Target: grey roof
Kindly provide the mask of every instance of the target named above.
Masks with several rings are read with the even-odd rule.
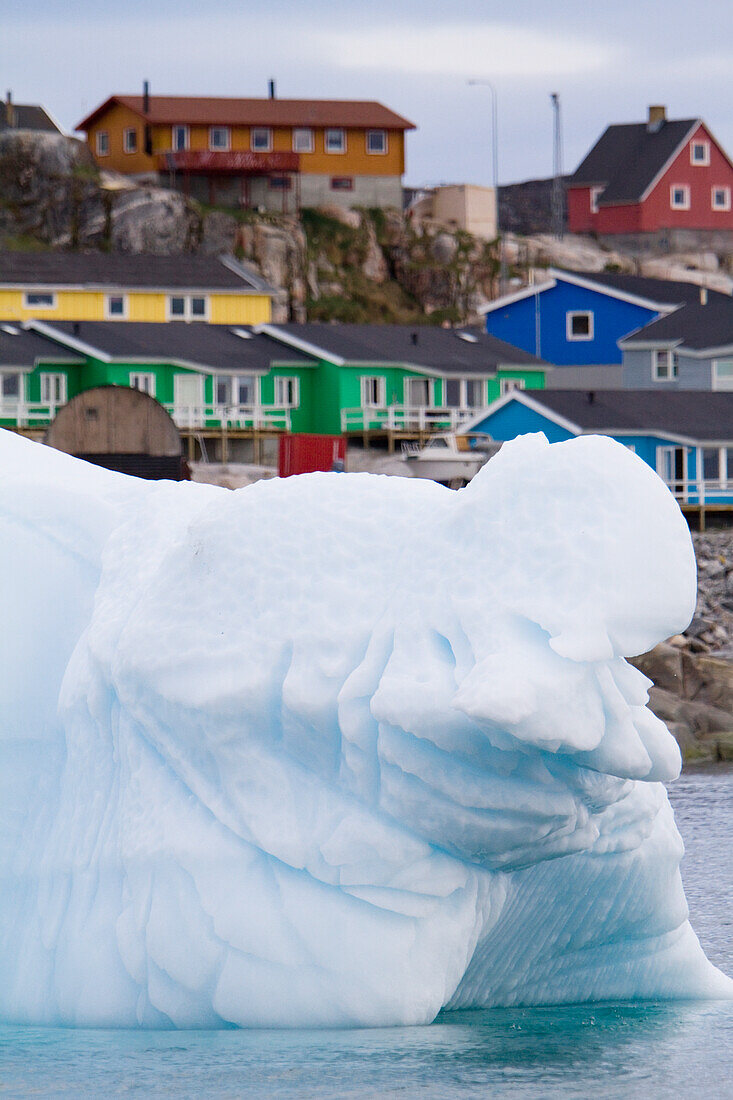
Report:
[[[5,101],[0,101],[0,132],[10,129],[41,131],[63,133],[42,107],[38,105],[30,105],[12,104],[13,115],[12,126],[9,124],[7,104]]]
[[[348,362],[389,363],[414,366],[432,372],[487,375],[495,373],[499,366],[531,367],[545,369],[550,366],[540,359],[479,329],[445,329],[439,326],[419,325],[392,325],[308,323],[269,326],[271,331],[277,331],[300,340]]]
[[[39,361],[51,361],[55,363],[78,362],[82,361],[78,355],[58,345],[44,336],[7,322],[0,322],[0,368],[14,367],[22,369],[32,369]]]
[[[669,280],[622,273],[573,271],[561,269],[557,270],[570,276],[577,276],[585,280],[622,293],[648,299],[652,302],[663,305],[678,305],[699,301],[701,289],[699,283]],[[722,292],[707,290],[709,300],[720,299],[731,302],[731,296]]]
[[[78,344],[98,351],[113,360],[187,363],[211,370],[266,373],[273,362],[291,362],[316,366],[312,358],[282,345],[268,336],[255,334],[247,327],[178,322],[158,323],[103,321],[83,322],[43,322],[43,331],[67,341],[72,348]],[[236,332],[246,332],[249,338],[242,338]]]
[[[533,390],[530,395],[532,400],[579,426],[584,431],[637,431],[641,434],[654,431],[665,432],[675,436],[685,436],[698,440],[733,440],[733,392],[691,391],[662,391],[646,390],[582,390]]]
[[[0,251],[0,284],[16,286],[41,286],[47,288],[66,286],[126,289],[220,290],[268,293],[272,290],[262,279],[246,270],[233,258],[190,254],[171,256],[143,254],[88,252],[24,252]]]
[[[672,313],[655,320],[619,341],[620,346],[631,346],[639,342],[677,343],[693,351],[733,346],[733,298],[725,295],[710,296],[705,306],[698,301],[682,307]]]
[[[696,119],[665,120],[657,130],[650,131],[646,123],[612,125],[607,128],[568,181],[568,187],[595,185],[605,185],[605,189],[599,199],[601,205],[639,201],[649,186],[693,128],[700,122]]]

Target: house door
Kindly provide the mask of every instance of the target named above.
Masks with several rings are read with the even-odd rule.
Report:
[[[179,427],[192,427],[201,426],[204,421],[204,376],[192,373],[174,375],[174,420]]]
[[[657,448],[657,472],[677,498],[685,499],[687,495],[687,449],[683,447],[666,446]]]

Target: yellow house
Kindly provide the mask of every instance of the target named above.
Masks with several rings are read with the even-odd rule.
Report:
[[[0,321],[21,321],[31,319],[54,321],[81,321],[106,320],[160,322],[175,320],[229,325],[266,323],[272,319],[272,287],[248,271],[233,258],[192,255],[171,256],[65,252],[0,252]]]
[[[402,179],[405,169],[405,132],[415,125],[376,101],[290,100],[274,98],[274,86],[269,99],[249,99],[161,96],[112,95],[76,126],[84,132],[99,167],[137,176],[154,176],[158,182],[181,190],[199,200],[213,204],[287,210],[333,203],[348,206],[402,206]]]

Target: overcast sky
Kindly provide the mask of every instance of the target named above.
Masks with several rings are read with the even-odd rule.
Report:
[[[419,129],[408,136],[406,183],[417,185],[444,182],[491,183],[491,120],[489,88],[468,86],[468,78],[491,79],[498,94],[499,177],[502,183],[551,175],[553,139],[550,92],[558,92],[561,99],[565,170],[572,171],[609,122],[642,121],[651,102],[667,105],[669,118],[703,117],[729,153],[733,154],[733,4],[724,0],[704,0],[694,6],[682,0],[616,0],[602,4],[588,0],[514,0],[513,4],[488,0],[357,0],[67,0],[3,0],[0,27],[0,74],[18,102],[41,102],[67,131],[111,93],[137,93],[148,78],[152,94],[266,96],[268,78],[274,77],[281,97],[377,99],[415,123]]]

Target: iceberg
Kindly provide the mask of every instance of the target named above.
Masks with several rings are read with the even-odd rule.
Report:
[[[235,492],[197,484],[140,481],[97,468],[4,431],[0,436],[0,561],[4,628],[0,678],[0,1017],[6,1021],[63,1026],[188,1027],[382,1026],[429,1023],[441,1009],[622,999],[731,996],[732,982],[708,962],[689,923],[679,869],[683,848],[663,785],[680,772],[679,749],[647,705],[649,681],[625,661],[686,626],[696,603],[695,561],[685,521],[660,479],[633,453],[605,437],[585,437],[551,445],[539,434],[510,442],[458,493],[427,481],[358,474],[317,474],[258,483]]]

